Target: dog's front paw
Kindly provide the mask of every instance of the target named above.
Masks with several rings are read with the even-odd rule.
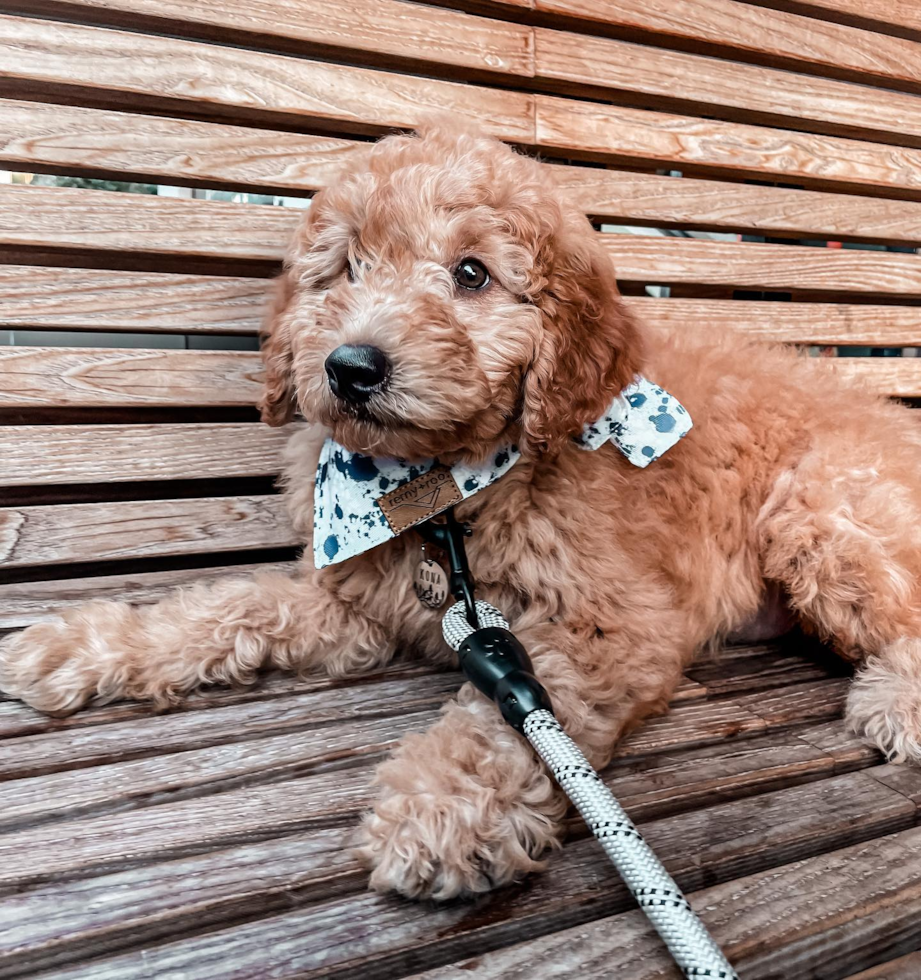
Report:
[[[394,891],[410,898],[443,900],[479,893],[511,882],[542,865],[537,859],[557,838],[557,825],[545,815],[520,804],[505,809],[481,797],[477,804],[462,796],[438,798],[431,795],[395,793],[381,800],[362,824],[357,856],[371,872],[370,888],[382,892]]]
[[[111,648],[111,636],[130,612],[130,608],[121,604],[99,602],[87,605],[46,622],[37,624],[0,641],[0,691],[25,702],[38,710],[51,715],[65,715],[74,712],[94,696],[108,700],[120,696],[124,688],[125,658]],[[95,627],[100,618],[110,627],[105,635]]]

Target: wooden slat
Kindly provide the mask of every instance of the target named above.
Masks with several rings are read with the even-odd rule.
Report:
[[[247,916],[256,908],[263,914],[311,900],[328,899],[336,884],[315,871],[320,861],[334,872],[340,872],[339,887],[360,887],[352,859],[342,844],[352,829],[336,828],[324,831],[311,831],[184,857],[169,862],[83,880],[55,883],[23,896],[6,898],[3,905],[3,923],[0,927],[0,971],[12,967],[33,972],[74,961],[76,949],[100,951],[171,936],[188,918],[191,905],[197,927],[242,913]],[[343,778],[332,789],[334,794],[341,794]],[[92,909],[92,921],[87,921],[86,909]],[[119,900],[130,893],[131,902]]]
[[[278,496],[244,496],[164,500],[0,508],[0,564],[11,567],[269,548],[296,545],[297,538],[289,524],[283,500]]]
[[[284,193],[303,193],[325,185],[355,154],[366,151],[367,143],[330,137],[250,128],[228,124],[15,100],[0,100],[0,159],[8,169],[83,172],[105,176],[124,175],[161,182],[237,188]]]
[[[194,334],[255,334],[260,327],[267,288],[265,282],[259,279],[128,272],[71,268],[50,268],[0,265],[0,328],[82,331],[143,332]]]
[[[608,160],[701,173],[730,174],[737,177],[769,178],[821,189],[853,189],[916,200],[921,198],[921,153],[911,148],[894,149],[880,144],[709,119],[538,95],[535,99],[536,124],[535,143],[560,155],[580,159]]]
[[[894,244],[917,245],[921,240],[921,203],[761,186],[713,180],[672,177],[586,167],[555,166],[552,173],[569,198],[593,218],[697,230],[750,231],[777,237],[848,239]]]
[[[192,980],[228,975],[294,975],[304,978],[392,975],[447,963],[462,956],[481,955],[505,943],[523,941],[628,908],[631,899],[613,871],[600,860],[596,842],[585,839],[550,857],[550,871],[531,879],[525,886],[482,897],[476,905],[453,903],[440,907],[395,902],[382,896],[351,896],[193,937],[60,971],[58,977],[124,980],[174,972]],[[914,805],[864,773],[855,773],[643,825],[643,834],[686,890],[775,867],[814,853],[910,827],[917,816]],[[40,854],[64,858],[54,844],[66,824],[6,835],[1,853],[18,843],[7,878],[22,874],[24,849],[30,840],[41,843]],[[72,824],[81,849],[104,832],[103,826],[85,827],[83,821]],[[564,975],[572,976],[573,943],[566,945],[570,959]],[[908,847],[899,854],[900,865],[908,864]],[[223,808],[213,808],[218,819],[224,820]],[[610,976],[609,959],[600,975]],[[725,897],[720,907],[734,907]]]
[[[179,0],[105,0],[26,0],[17,6],[24,11],[133,30],[156,29],[178,36],[201,37],[219,42],[240,43],[305,55],[319,54],[354,60],[363,65],[425,64],[431,71],[465,77],[481,74],[531,75],[531,29],[505,21],[480,18],[454,10],[423,6],[396,0],[351,0],[347,8],[317,0],[286,0],[253,4],[238,0],[206,1],[190,5]]]
[[[541,86],[578,95],[591,94],[648,108],[664,107],[740,121],[782,125],[841,136],[869,137],[904,145],[921,146],[921,102],[917,95],[887,91],[840,81],[645,46],[627,42],[538,28],[535,33],[535,75]],[[913,60],[921,80],[921,45],[895,41],[916,48]]]
[[[1,906],[7,929],[0,929],[0,965],[45,963],[50,957],[72,958],[105,941],[107,948],[157,934],[168,936],[172,920],[194,902],[197,921],[203,914],[210,920],[227,916],[240,884],[235,869],[256,851],[264,856],[265,866],[260,873],[260,907],[264,914],[274,909],[279,892],[287,886],[287,898],[312,881],[303,859],[289,860],[285,866],[272,871],[272,857],[289,853],[290,838],[275,841],[118,873],[101,878],[46,886],[23,898],[10,897]],[[649,815],[657,804],[659,813],[679,811],[684,805],[705,799],[709,787],[725,794],[773,788],[773,780],[828,772],[830,760],[787,735],[784,746],[771,736],[734,748],[730,754],[722,747],[688,755],[683,769],[654,760],[645,777],[625,776],[610,783],[636,819]],[[108,799],[123,795],[140,802],[140,794],[162,781],[156,758],[60,776],[77,793],[108,792]],[[338,795],[339,814],[357,813],[369,800],[371,771],[366,763],[344,773],[350,792]],[[119,894],[128,887],[135,899],[130,905],[92,902],[91,895]],[[195,884],[194,894],[173,887],[174,871],[182,868]],[[714,775],[722,762],[724,783],[714,788]],[[653,782],[659,787],[658,804],[649,799]],[[95,911],[88,924],[84,910],[88,902]],[[200,778],[193,770],[179,775],[186,780]],[[316,781],[319,796],[326,783],[322,775]],[[246,743],[259,756],[261,742]],[[630,781],[643,795],[632,797]],[[332,864],[330,871],[344,870],[343,865]],[[43,805],[54,805],[45,792]],[[103,772],[112,777],[101,786]],[[673,790],[673,799],[666,798],[669,785]],[[77,789],[81,779],[88,785]],[[314,831],[310,838],[323,836]]]
[[[650,4],[641,0],[534,0],[537,12],[575,21],[588,28],[658,36],[668,43],[694,50],[718,50],[737,59],[780,64],[808,71],[858,79],[874,79],[893,87],[917,87],[921,82],[921,63],[918,46],[912,42],[777,10],[763,9],[775,5],[771,0],[752,4],[726,0],[672,0],[664,4]],[[920,23],[916,9],[909,0],[794,0],[789,6],[846,10],[881,21]],[[784,0],[775,4],[784,7]]]
[[[326,185],[347,161],[365,150],[366,144],[326,137],[267,131],[229,125],[37,103],[0,100],[0,160],[15,169],[43,168],[191,184],[225,185],[258,190],[308,192]],[[554,176],[576,202],[594,217],[691,228],[738,231],[758,230],[771,235],[811,236],[915,244],[921,240],[921,204],[911,203],[693,179],[677,180],[662,176],[592,168],[556,166]],[[28,279],[11,281],[24,295],[8,295],[10,273],[0,269],[0,321],[41,322],[44,311],[56,313],[81,329],[81,312],[108,313],[114,325],[105,329],[118,329],[125,314],[119,307],[113,314],[105,304],[109,292],[115,300],[132,286],[128,273],[122,286],[116,277],[90,285],[76,274],[72,285],[57,283],[68,295],[59,300],[47,290],[29,290]],[[148,299],[135,307],[135,328],[160,322]],[[102,296],[86,295],[89,288],[96,288]],[[41,270],[41,275],[51,275],[61,270]],[[203,329],[193,317],[190,327]]]
[[[279,472],[282,449],[289,433],[257,424],[176,424],[168,425],[80,426],[0,426],[0,456],[3,460],[0,485],[13,486],[158,480],[200,479],[271,475]]]
[[[67,770],[126,764],[131,760],[155,757],[161,760],[174,753],[227,745],[300,731],[305,743],[312,739],[314,752],[323,753],[323,734],[332,723],[341,723],[344,738],[348,727],[373,719],[390,719],[395,733],[402,734],[398,719],[418,711],[428,714],[425,720],[415,725],[420,730],[433,720],[428,716],[458,689],[458,675],[447,673],[378,682],[373,685],[358,684],[338,689],[334,698],[325,690],[197,710],[153,714],[117,723],[62,729],[43,734],[7,738],[0,741],[0,779],[20,785],[24,778],[59,773],[58,780],[67,780]],[[42,784],[30,782],[22,788],[23,799],[33,800],[32,790]],[[91,786],[96,777],[88,776],[77,784]],[[393,741],[383,728],[374,735]],[[360,739],[349,743],[356,752],[362,744]],[[366,744],[374,742],[369,733]],[[176,758],[164,764],[176,764]]]
[[[533,131],[533,97],[515,92],[471,87],[458,83],[331,64],[204,43],[18,17],[0,16],[0,78],[5,84],[5,95],[34,97],[49,90],[66,102],[165,109],[233,119],[254,119],[376,135],[392,128],[411,128],[435,110],[455,111],[480,124],[485,130],[508,139],[530,141]]]
[[[279,260],[296,225],[303,216],[297,209],[214,201],[205,201],[69,188],[14,185],[0,185],[0,244],[6,247],[104,251],[124,251],[173,256],[200,256],[265,263]]]
[[[155,795],[157,805],[188,795],[217,792],[240,782],[268,782],[349,768],[364,759],[373,759],[392,749],[403,734],[424,732],[437,718],[437,712],[407,710],[394,717],[350,721],[347,725],[328,726],[318,730],[296,732],[139,759],[84,769],[69,770],[13,780],[4,786],[4,808],[0,820],[2,831],[26,827],[40,820],[78,818],[107,811],[132,809],[150,804]]]
[[[90,406],[253,405],[261,392],[261,362],[258,352],[72,348],[0,347],[0,407],[49,406]]]
[[[827,291],[846,294],[865,293],[921,297],[921,257],[911,254],[859,250],[804,247],[770,244],[723,242],[688,238],[603,234],[600,239],[612,258],[619,280],[650,283],[726,284],[745,288],[782,291]]]
[[[212,581],[229,576],[248,576],[259,570],[276,571],[285,574],[293,572],[295,563],[247,564],[209,568],[180,569],[168,571],[125,574],[78,579],[65,579],[0,585],[0,629],[13,629],[52,619],[56,610],[69,609],[99,598],[136,603],[149,603],[165,597],[175,588],[198,582]]]
[[[711,324],[716,331],[731,327],[763,341],[820,345],[912,347],[921,345],[921,308],[914,306],[890,306],[819,303],[788,303],[733,300],[674,299],[657,299],[649,297],[626,297],[627,304],[642,321],[653,326],[679,331],[690,326],[705,327]]]
[[[832,22],[848,24],[915,39],[921,39],[921,10],[913,0],[758,0],[760,6],[795,12],[812,17],[826,18]]]
[[[810,980],[817,977],[841,977],[845,972],[877,961],[888,952],[909,949],[921,942],[921,895],[917,887],[917,855],[921,840],[921,830],[911,830],[815,857],[692,894],[689,901],[745,980]],[[677,975],[665,949],[641,912],[637,910],[417,975],[414,980],[466,980],[473,972],[479,980],[516,977],[520,963],[541,963],[541,977],[560,978],[574,975],[591,980],[621,975],[634,980],[656,980]],[[892,963],[851,976],[848,980],[915,980],[921,968],[921,957],[914,952]]]
[[[914,952],[894,960],[850,976],[845,980],[914,980],[921,975],[921,952]]]
[[[0,244],[46,248],[141,251],[176,256],[219,258],[230,256],[255,262],[277,262],[302,215],[289,209],[162,198],[78,189],[7,186],[0,187]],[[621,279],[644,282],[681,282],[734,285],[760,289],[821,290],[848,293],[886,293],[921,296],[921,260],[917,256],[859,250],[841,250],[630,235],[602,235],[602,240],[610,252]]]

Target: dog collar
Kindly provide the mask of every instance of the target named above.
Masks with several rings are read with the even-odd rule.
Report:
[[[322,447],[317,471],[314,500],[314,555],[316,568],[322,568],[366,552],[493,484],[521,458],[518,446],[511,444],[497,450],[488,461],[476,464],[456,463],[449,467],[434,459],[413,463],[391,458],[374,458],[349,451],[329,437]],[[668,392],[639,375],[637,379],[617,396],[600,420],[586,426],[574,442],[583,450],[596,450],[611,441],[635,467],[645,467],[657,459],[690,431],[693,422],[684,407]]]

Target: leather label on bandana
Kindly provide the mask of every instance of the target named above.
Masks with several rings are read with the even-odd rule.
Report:
[[[462,500],[462,496],[449,468],[443,465],[438,465],[410,482],[380,497],[377,501],[392,531],[397,534],[438,514]]]

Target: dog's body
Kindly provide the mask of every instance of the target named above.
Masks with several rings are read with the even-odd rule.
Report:
[[[421,138],[391,137],[338,185],[318,197],[291,257],[270,322],[265,418],[277,424],[290,419],[295,402],[351,449],[378,455],[480,460],[510,437],[520,441],[525,455],[504,477],[457,508],[476,528],[468,552],[482,595],[506,613],[550,692],[560,719],[596,765],[605,764],[619,735],[651,712],[663,710],[694,650],[734,631],[757,612],[768,582],[783,588],[796,615],[850,659],[866,660],[850,694],[849,721],[896,759],[921,759],[921,432],[906,410],[840,384],[827,371],[791,353],[750,344],[737,336],[658,335],[633,324],[618,297],[607,261],[584,218],[559,205],[542,167],[489,140],[436,129]],[[380,665],[403,647],[447,663],[438,612],[421,607],[411,588],[420,539],[409,532],[376,549],[318,573],[306,563],[296,578],[267,575],[196,587],[149,608],[98,602],[10,638],[0,648],[0,686],[48,712],[70,711],[91,698],[139,697],[166,703],[203,682],[248,681],[265,666],[347,673]],[[363,826],[363,850],[375,887],[440,898],[483,889],[527,870],[560,832],[565,803],[525,743],[504,725],[496,710],[468,686],[427,734],[407,739],[379,772],[380,801]],[[611,445],[586,453],[571,441],[639,371],[680,399],[695,421],[693,432],[657,462],[638,470]],[[328,390],[322,360],[342,344],[378,344],[393,364],[353,402]],[[291,439],[286,480],[294,522],[310,537],[313,480],[323,428],[306,428]],[[482,287],[477,268],[460,270],[468,253],[490,274]]]

